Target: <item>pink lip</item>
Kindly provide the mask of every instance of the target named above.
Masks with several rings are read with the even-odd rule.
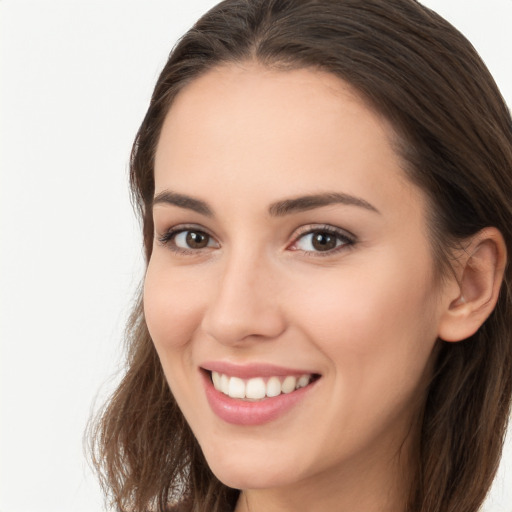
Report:
[[[298,376],[308,374],[313,374],[316,372],[306,369],[289,368],[265,363],[254,363],[242,365],[239,365],[224,361],[211,361],[201,364],[202,368],[209,371],[213,371],[231,376],[247,379],[258,377],[269,377],[273,376],[284,377],[290,375]]]
[[[209,404],[212,410],[219,418],[228,423],[236,425],[247,426],[261,425],[272,421],[283,415],[288,411],[301,402],[310,391],[314,388],[318,381],[314,381],[307,386],[299,389],[287,394],[281,394],[277,396],[253,402],[239,399],[234,399],[215,389],[212,382],[209,374],[205,371],[201,371],[205,388],[206,396]],[[255,376],[281,375],[281,372],[268,374],[254,373],[255,368],[251,368],[250,375]],[[282,375],[308,374],[312,372],[288,371]],[[236,375],[230,372],[222,371],[224,373],[242,378],[251,378],[240,376],[240,372]],[[277,368],[273,366],[273,371]]]

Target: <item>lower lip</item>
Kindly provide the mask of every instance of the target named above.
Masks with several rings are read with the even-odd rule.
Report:
[[[261,400],[252,402],[239,399],[234,399],[215,389],[208,373],[202,371],[207,399],[212,410],[217,416],[226,422],[231,424],[248,426],[255,425],[261,425],[272,421],[283,415],[292,408],[297,405],[311,390],[315,385],[317,380],[307,386],[286,394],[281,394],[275,397],[266,398]]]

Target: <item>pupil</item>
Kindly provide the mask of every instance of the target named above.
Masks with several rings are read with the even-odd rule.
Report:
[[[191,231],[187,233],[186,240],[188,246],[192,248],[196,248],[197,249],[206,247],[208,243],[208,237],[206,234],[199,232],[195,232]]]
[[[314,248],[319,251],[325,251],[333,249],[336,247],[336,237],[330,234],[321,232],[313,233],[312,243]]]

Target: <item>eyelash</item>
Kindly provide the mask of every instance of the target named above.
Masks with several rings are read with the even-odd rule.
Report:
[[[329,225],[324,224],[322,225],[311,225],[300,228],[292,243],[288,247],[295,245],[303,238],[314,233],[326,234],[335,237],[337,241],[341,241],[341,245],[332,249],[324,251],[310,251],[299,249],[293,249],[296,251],[300,252],[304,255],[310,257],[328,257],[351,248],[356,244],[357,240],[353,234],[339,228]]]
[[[186,249],[178,247],[175,245],[174,241],[177,236],[182,233],[189,232],[193,232],[202,234],[212,239],[215,238],[203,229],[199,229],[198,226],[190,225],[182,225],[170,229],[158,237],[159,243],[174,252],[181,255],[197,255],[201,249]]]
[[[357,242],[356,237],[349,232],[333,226],[332,225],[314,225],[304,226],[299,229],[299,233],[295,236],[293,242],[286,247],[288,248],[298,243],[303,238],[314,233],[320,233],[334,236],[337,240],[343,242],[337,247],[324,251],[311,251],[300,249],[290,249],[299,252],[308,257],[327,257],[338,253],[338,252],[352,248]],[[182,225],[170,229],[158,237],[159,244],[167,247],[172,251],[181,255],[197,255],[202,249],[186,249],[175,246],[174,239],[180,234],[186,232],[193,232],[202,234],[214,240],[214,237],[204,230],[192,225]]]

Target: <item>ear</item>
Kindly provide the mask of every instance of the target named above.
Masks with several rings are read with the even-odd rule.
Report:
[[[457,260],[454,278],[456,286],[446,286],[447,295],[444,301],[445,305],[439,324],[438,337],[449,342],[455,342],[463,340],[473,335],[481,326],[492,312],[497,302],[507,260],[506,246],[502,235],[498,229],[491,227],[482,230],[469,240],[468,245],[461,250]]]

